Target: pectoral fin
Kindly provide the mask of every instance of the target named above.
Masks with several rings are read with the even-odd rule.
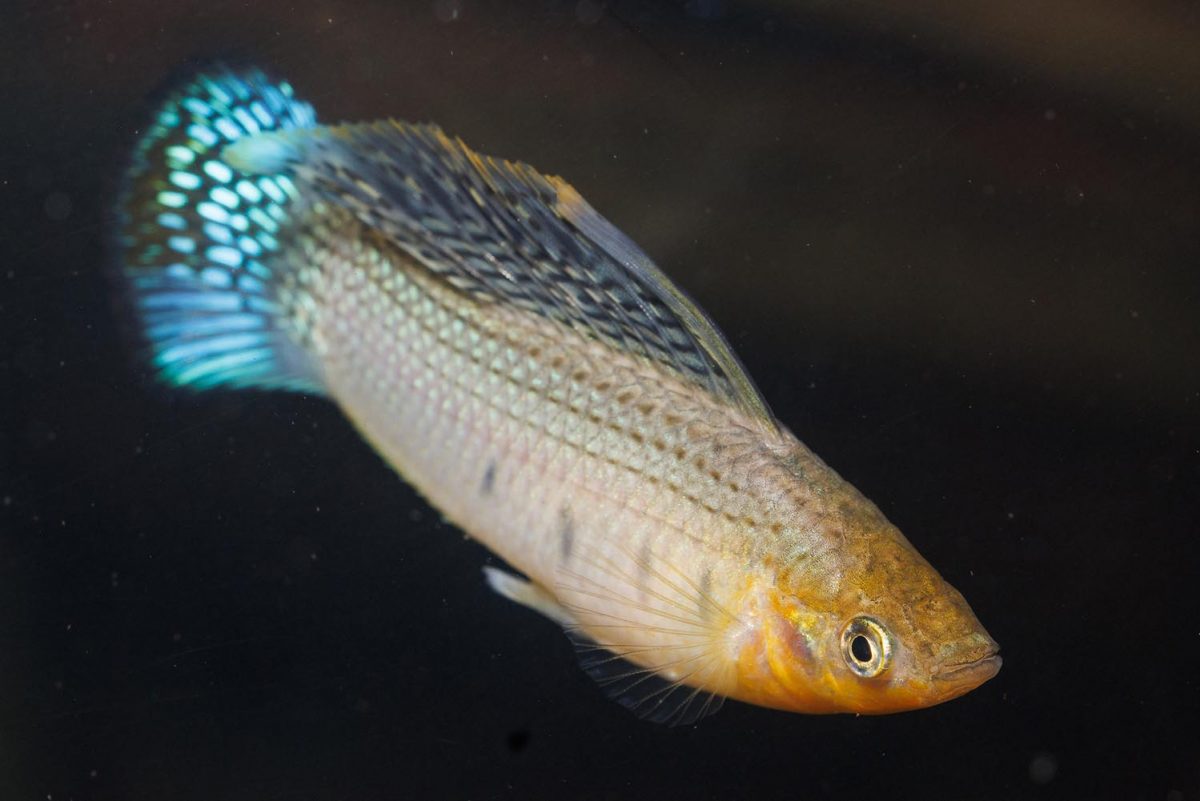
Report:
[[[671,726],[691,725],[719,711],[724,701],[723,697],[666,677],[651,669],[642,667],[599,645],[578,632],[568,631],[568,635],[575,647],[581,668],[601,687],[607,696],[642,719]]]
[[[689,725],[719,710],[724,700],[721,696],[687,685],[682,681],[659,675],[655,670],[643,667],[606,648],[598,645],[578,630],[578,623],[570,611],[540,585],[496,568],[485,566],[483,570],[488,583],[498,594],[536,611],[562,625],[576,648],[581,667],[604,690],[605,694],[644,719],[670,725]],[[681,664],[695,672],[695,656],[681,660]]]

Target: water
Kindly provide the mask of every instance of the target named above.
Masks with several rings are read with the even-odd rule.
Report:
[[[1128,798],[1169,801],[1200,798],[1200,619],[1196,611],[1200,384],[1197,265],[1200,175],[1197,19],[1184,4],[1115,4],[1085,22],[1062,0],[1027,15],[1019,7],[984,19],[957,5],[487,3],[441,0],[409,4],[171,3],[28,5],[1,33],[4,93],[0,380],[0,798],[68,799],[703,798]],[[282,394],[177,394],[154,385],[131,354],[105,251],[118,172],[157,86],[190,56],[251,59],[288,78],[331,120],[387,116],[436,121],[483,152],[523,159],[567,178],[697,298],[726,331],[778,416],[888,514],[966,597],[1003,648],[1004,670],[977,692],[939,708],[886,718],[800,717],[733,704],[694,729],[645,725],[601,697],[554,626],[489,594],[478,571],[489,555],[440,520],[323,401]]]

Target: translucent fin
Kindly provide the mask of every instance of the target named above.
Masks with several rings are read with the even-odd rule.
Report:
[[[603,648],[579,633],[569,630],[568,634],[576,648],[581,667],[604,691],[608,696],[643,719],[672,726],[692,724],[719,711],[724,701],[723,696],[665,678],[653,670],[641,667]]]
[[[641,250],[600,216],[565,181],[544,176],[527,165],[481,156],[433,126],[384,121],[276,134],[232,147],[228,156],[242,168],[272,173],[286,164],[302,189],[348,210],[454,286],[483,300],[506,303],[564,322],[585,335],[655,361],[769,426],[776,425],[764,402],[721,334],[694,304],[659,271]]]
[[[715,689],[729,686],[731,665],[721,656],[723,633],[740,624],[738,617],[713,596],[707,579],[697,582],[643,541],[636,550],[627,542],[613,549],[581,549],[574,567],[560,569],[554,592],[579,625],[567,627],[585,670],[615,699],[644,718],[673,724],[690,723],[717,710],[723,701]]]
[[[274,83],[257,70],[235,72],[219,68],[198,75],[169,93],[137,145],[120,206],[122,266],[132,292],[133,303],[161,377],[173,384],[202,388],[216,386],[288,388],[310,392],[320,392],[320,379],[306,352],[285,331],[276,292],[285,261],[278,256],[280,238],[298,201],[293,183],[284,175],[248,175],[233,168],[221,155],[229,142],[252,139],[265,132],[316,125],[312,107],[295,99],[288,83]]]
[[[748,413],[773,423],[774,419],[764,400],[730,345],[707,314],[666,276],[635,243],[591,207],[573,187],[558,177],[552,176],[547,179],[559,191],[556,209],[562,216],[630,273],[658,290],[659,298],[682,323],[729,382],[733,398]]]
[[[687,725],[716,712],[723,704],[723,697],[686,684],[685,680],[701,673],[704,656],[698,653],[687,655],[672,667],[681,671],[684,679],[672,680],[649,668],[642,667],[603,647],[583,633],[574,614],[543,587],[497,568],[485,566],[483,570],[489,586],[500,595],[537,612],[562,625],[576,648],[581,666],[609,696],[644,719],[670,725]]]
[[[488,584],[495,592],[508,599],[533,610],[564,626],[574,625],[574,620],[567,609],[557,602],[549,592],[534,583],[497,568],[486,566],[483,569]]]

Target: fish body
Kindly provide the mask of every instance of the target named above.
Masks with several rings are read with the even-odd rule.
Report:
[[[999,670],[998,649],[964,601],[870,503],[775,420],[716,328],[640,251],[564,182],[522,165],[482,156],[435,128],[392,121],[321,128],[310,106],[260,73],[219,71],[197,77],[171,94],[138,146],[122,206],[123,267],[157,367],[164,379],[181,386],[281,388],[326,395],[338,404],[383,457],[449,519],[524,574],[487,569],[495,590],[560,622],[577,643],[585,667],[616,699],[650,719],[681,724],[715,711],[724,697],[800,712],[888,712],[936,704],[972,689]]]

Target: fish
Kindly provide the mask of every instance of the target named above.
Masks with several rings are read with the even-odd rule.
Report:
[[[156,376],[174,388],[284,390],[329,398],[391,466],[450,521],[508,565],[484,567],[485,580],[498,594],[555,621],[575,643],[581,665],[607,694],[644,719],[675,725],[693,724],[730,700],[791,712],[879,714],[929,707],[963,695],[997,675],[1000,650],[966,602],[876,507],[778,422],[717,326],[636,244],[590,206],[569,183],[521,163],[480,154],[436,126],[392,120],[324,125],[288,83],[257,69],[218,65],[195,73],[169,90],[135,144],[118,205],[119,274]]]

